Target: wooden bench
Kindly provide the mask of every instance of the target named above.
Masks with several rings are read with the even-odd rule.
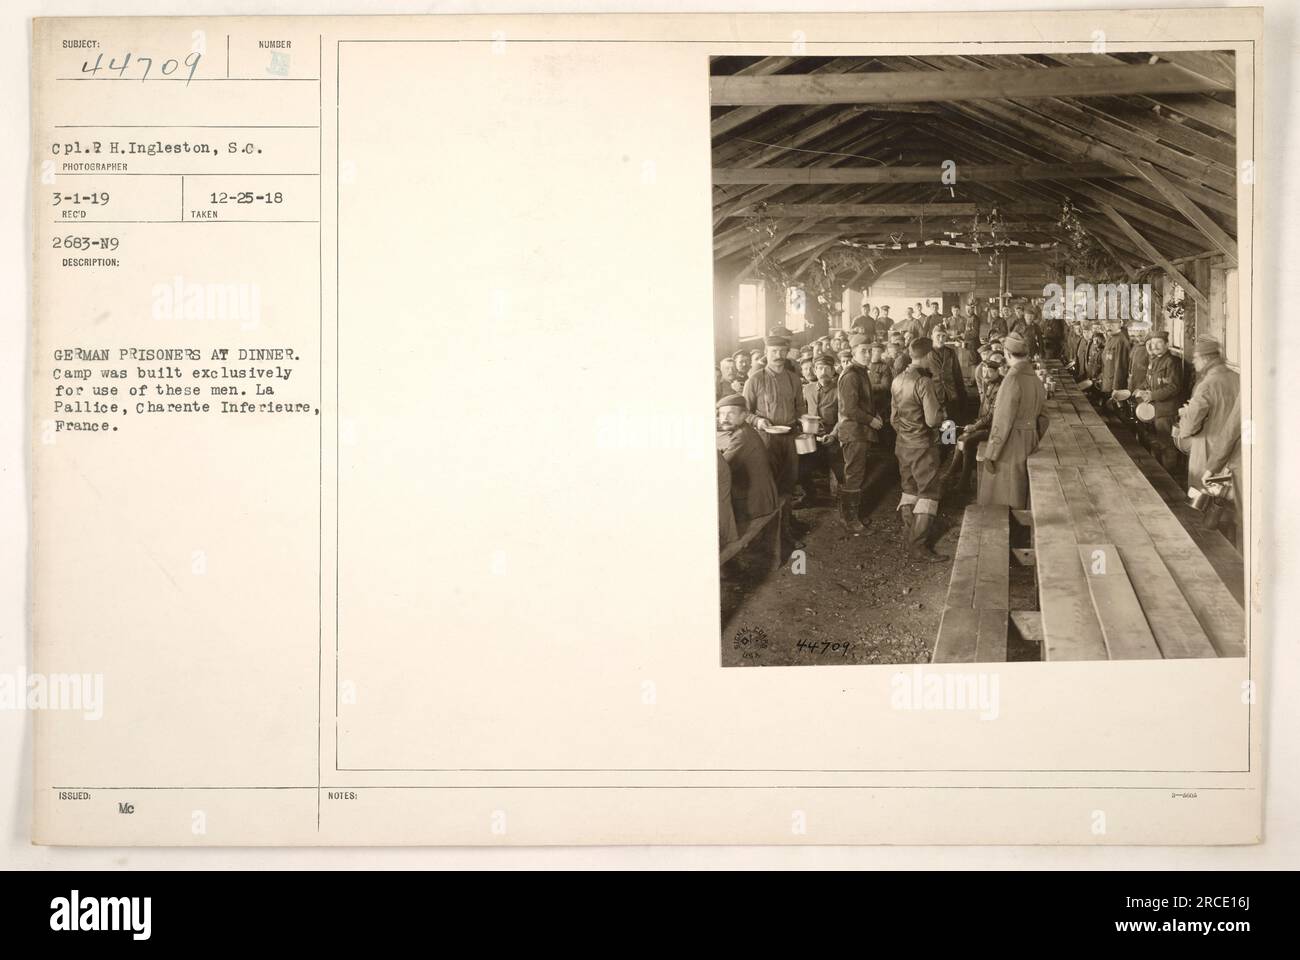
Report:
[[[768,514],[748,520],[743,526],[738,525],[738,538],[720,549],[720,566],[725,564],[762,536],[766,537],[771,559],[771,571],[779,569],[785,560],[782,540],[787,517],[790,507],[790,497],[786,495],[781,497],[776,510]]]
[[[971,505],[966,508],[954,557],[948,593],[932,658],[933,663],[1002,662],[1006,660],[1009,611],[1009,511],[1005,505]]]

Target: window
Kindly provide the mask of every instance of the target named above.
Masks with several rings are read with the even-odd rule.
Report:
[[[806,316],[806,293],[801,287],[788,287],[786,293],[785,327],[792,332],[797,333],[803,331],[807,325]]]
[[[763,285],[757,282],[745,282],[740,284],[738,300],[738,335],[740,340],[754,339],[763,335],[764,326],[765,300]]]

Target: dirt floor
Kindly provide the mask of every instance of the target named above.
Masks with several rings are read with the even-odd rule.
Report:
[[[798,525],[796,544],[804,553],[803,570],[789,559],[778,572],[769,572],[768,557],[762,546],[750,549],[727,564],[722,577],[722,662],[724,666],[765,666],[927,663],[932,655],[952,569],[952,562],[920,563],[907,560],[903,527],[896,512],[900,492],[896,464],[890,456],[880,464],[863,502],[874,504],[865,534],[851,536],[839,524],[836,510],[823,488],[817,504],[794,512]],[[1037,601],[1032,569],[1012,564],[1010,571],[1011,608],[1035,610]],[[963,505],[944,501],[939,520],[943,532],[935,543],[935,550],[951,558],[959,536]],[[1011,632],[1008,660],[1039,659],[1038,645]],[[1012,547],[1029,546],[1027,532],[1012,525]]]

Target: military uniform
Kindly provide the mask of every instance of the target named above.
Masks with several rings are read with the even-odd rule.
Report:
[[[1126,388],[1131,391],[1145,389],[1147,382],[1147,367],[1150,360],[1145,342],[1137,342],[1132,345],[1129,356],[1129,366],[1127,382]]]
[[[942,387],[940,402],[948,414],[957,417],[963,416],[966,402],[966,392],[959,359],[955,350],[946,345],[934,348],[935,362],[938,369],[936,385]]]
[[[1039,441],[1038,419],[1046,402],[1046,390],[1028,359],[1014,359],[996,394],[978,499],[979,504],[1003,504],[1016,509],[1026,508],[1028,501],[1028,482],[1027,459],[1037,449]]]
[[[1124,388],[1128,380],[1129,356],[1132,342],[1122,330],[1109,336],[1104,345],[1101,375],[1101,390],[1108,394],[1115,390]]]
[[[935,556],[927,547],[926,538],[933,519],[937,513],[942,490],[941,477],[941,461],[936,432],[941,423],[942,415],[933,377],[929,370],[914,362],[891,383],[892,423],[895,433],[895,452],[898,462],[902,492],[897,510],[909,532],[909,550],[913,556],[924,554]]]
[[[799,417],[807,412],[800,375],[787,366],[775,371],[765,368],[749,378],[745,385],[744,395],[750,414],[746,421],[752,424],[761,417],[774,426],[791,426],[791,432],[784,434],[760,433],[762,442],[766,445],[778,491],[783,495],[792,495],[798,479],[797,453],[795,446]]]
[[[1105,341],[1100,333],[1093,335],[1089,342],[1085,370],[1085,376],[1095,382],[1100,379],[1104,367]]]
[[[889,389],[894,375],[892,368],[888,362],[883,359],[879,361],[873,361],[866,366],[871,384],[874,409],[882,412],[888,410],[889,400]]]
[[[767,449],[757,431],[746,423],[741,423],[735,429],[719,431],[717,435],[718,448],[730,469],[730,491],[733,509],[737,519],[745,521],[772,513],[777,509],[779,497],[772,473]]]
[[[1041,333],[1037,325],[1026,319],[1022,319],[1014,324],[1010,332],[1019,334],[1026,343],[1028,355],[1031,357],[1042,354],[1043,348]]]
[[[717,453],[718,489],[719,546],[724,547],[739,538],[732,500],[731,470],[720,449]]]
[[[840,376],[837,386],[838,411],[839,417],[836,429],[844,460],[844,484],[841,501],[842,518],[846,525],[857,531],[861,499],[869,454],[880,436],[871,423],[877,416],[869,373],[866,366],[851,362]]]
[[[841,448],[835,433],[839,419],[837,384],[833,381],[827,386],[816,380],[804,386],[803,391],[808,412],[821,418],[821,425],[823,432],[832,434],[832,439],[818,445],[816,452],[799,456],[798,462],[802,485],[807,492],[810,488],[809,482],[814,471],[824,466],[834,476],[841,487],[845,486],[845,480]]]
[[[1183,409],[1179,422],[1178,445],[1189,456],[1188,483],[1201,488],[1203,474],[1208,470],[1215,474],[1229,467],[1240,468],[1240,378],[1220,357],[1200,372],[1190,400]]]

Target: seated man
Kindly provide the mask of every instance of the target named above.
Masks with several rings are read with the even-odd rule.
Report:
[[[717,447],[730,469],[730,490],[733,509],[737,521],[744,522],[772,513],[777,509],[779,499],[769,460],[767,449],[756,430],[746,422],[748,411],[745,397],[737,394],[722,398],[716,404],[718,428]]]
[[[717,451],[719,545],[722,549],[739,538],[735,519],[731,493],[732,488],[730,467],[721,451]]]

